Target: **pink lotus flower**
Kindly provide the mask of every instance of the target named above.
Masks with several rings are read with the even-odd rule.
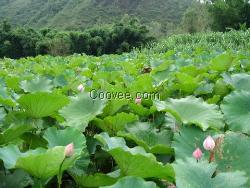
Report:
[[[141,97],[137,97],[135,100],[136,105],[137,104],[141,104],[142,100]]]
[[[68,144],[65,148],[64,155],[67,157],[71,157],[74,153],[74,145],[75,144],[72,143]]]
[[[83,92],[85,88],[84,88],[83,84],[81,84],[76,88],[81,92]]]
[[[211,136],[209,136],[204,140],[203,145],[204,149],[210,151],[212,151],[213,150],[215,146],[215,142]]]
[[[203,153],[202,152],[200,149],[201,148],[197,148],[193,153],[193,156],[196,160],[200,160],[202,156]]]

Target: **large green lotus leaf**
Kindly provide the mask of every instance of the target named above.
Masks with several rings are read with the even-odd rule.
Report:
[[[230,89],[228,85],[223,79],[218,79],[215,84],[213,89],[213,93],[216,95],[223,97],[227,95],[229,92],[230,94]]]
[[[4,124],[7,135],[10,139],[15,139],[14,136],[14,134],[19,134],[19,136],[22,140],[24,135],[32,134],[31,131],[38,137],[40,137],[40,131],[45,127],[51,126],[51,121],[48,121],[48,119],[36,119],[29,117],[25,112],[18,110],[20,111],[13,111],[9,112],[5,119]],[[27,146],[31,149],[35,149],[36,147],[34,148],[24,139],[26,143],[25,142],[25,146]],[[31,140],[34,141],[33,139],[28,139],[31,137],[26,137],[27,139],[31,141]],[[29,143],[33,145],[33,142]],[[13,140],[13,141],[17,142],[14,140]],[[47,143],[46,141],[44,142]],[[8,126],[8,130],[7,128]],[[23,135],[22,133],[23,131]],[[46,148],[46,144],[45,145]]]
[[[89,175],[86,174],[82,175],[71,174],[71,175],[77,184],[83,187],[96,187],[112,185],[117,181],[117,178],[111,176],[107,174],[95,173],[97,174]]]
[[[128,86],[128,89],[132,97],[135,98],[135,96],[139,93],[144,94],[142,93],[147,93],[154,92],[155,90],[153,86],[153,78],[148,74],[143,74],[139,76],[138,76],[135,81],[131,82]]]
[[[94,100],[90,97],[88,93],[83,93],[73,98],[72,99],[70,104],[62,109],[60,113],[66,120],[65,125],[68,126],[74,127],[82,131],[84,131],[90,121],[94,119],[97,115],[101,114],[106,104],[106,102],[107,101],[98,99]]]
[[[155,122],[157,122],[159,123],[155,125],[161,126],[161,128],[166,129],[170,129],[174,132],[178,131],[180,127],[180,126],[182,123],[180,121],[176,120],[176,119],[172,114],[167,112],[168,113],[163,114],[159,114],[159,115],[156,119],[155,117]]]
[[[118,98],[118,93],[126,93],[126,87],[125,89],[123,82],[122,84],[122,80],[118,81],[116,80],[112,80],[108,81],[107,79],[103,80],[98,80],[98,82],[100,85],[102,90],[106,91],[107,93],[107,99],[123,99],[119,97]],[[112,82],[116,82],[115,85],[109,83],[111,83]]]
[[[125,129],[126,124],[131,123],[132,123],[138,120],[138,116],[135,115],[131,113],[127,113],[121,112],[123,113],[119,113],[114,116],[108,116],[103,119],[104,120],[98,119],[95,120],[97,126],[103,130],[104,131],[109,133],[110,134],[114,134]]]
[[[35,92],[50,92],[52,89],[53,88],[52,81],[44,77],[37,77],[31,80],[25,80],[20,83],[22,89],[26,92],[34,93]]]
[[[23,188],[28,186],[32,184],[33,182],[30,176],[25,172],[19,169],[15,171],[11,174],[5,174],[0,172],[0,176],[1,188]]]
[[[106,116],[114,115],[116,112],[124,106],[128,104],[129,102],[129,101],[125,99],[126,100],[110,100],[108,101],[106,106],[103,111],[103,115]]]
[[[156,111],[155,108],[150,108],[150,109],[145,107],[141,105],[138,105],[134,103],[130,103],[129,106],[130,110],[134,113],[139,115],[140,116],[149,116],[149,115],[154,113]]]
[[[154,103],[158,111],[165,111],[169,112],[174,115],[177,119],[181,121],[185,124],[195,124],[201,127],[204,131],[208,129],[209,127],[219,129],[224,128],[223,117],[221,113],[218,109],[218,106],[212,104],[208,104],[205,102],[200,98],[196,98],[192,96],[187,96],[189,97],[178,99],[170,99],[167,101],[155,101]]]
[[[0,123],[3,121],[6,115],[5,109],[1,107],[0,108]]]
[[[168,130],[163,130],[159,132],[152,127],[154,126],[147,122],[143,123],[138,122],[138,123],[131,124],[127,125],[125,131],[122,131],[118,132],[118,136],[122,136],[123,137],[134,141],[137,145],[141,146],[148,152],[159,154],[169,154],[173,152],[173,148],[172,150],[171,145],[172,135],[173,137],[172,131]]]
[[[154,80],[154,86],[159,86],[166,82],[169,78],[168,77],[170,74],[171,76],[171,71],[170,71],[166,69],[167,70],[159,71],[155,72],[155,71],[151,73],[151,75]]]
[[[28,115],[24,113],[26,112],[18,111],[9,111],[7,115],[6,115],[3,123],[6,128],[10,127],[10,125],[28,125],[32,124],[33,125],[37,123],[38,122],[34,121],[35,120],[27,116]]]
[[[230,54],[226,53],[225,53],[218,55],[218,56],[213,59],[212,59],[210,64],[211,70],[220,71],[220,72],[225,71],[229,69],[233,62],[233,58]]]
[[[16,145],[8,145],[8,146],[1,148],[0,149],[0,159],[2,159],[4,163],[4,165],[6,169],[10,169],[14,168],[17,160],[21,155],[22,157],[22,154],[19,149]]]
[[[206,160],[202,160],[198,162],[194,159],[192,158],[188,158],[185,160],[177,160],[173,165],[176,175],[176,186],[179,188],[244,188],[247,181],[247,179],[245,176],[244,172],[237,171],[228,173],[220,173],[216,175],[216,176],[212,178],[212,177],[216,170],[216,164],[212,163],[208,163],[208,161]]]
[[[194,77],[198,76],[198,75],[206,72],[206,69],[198,66],[196,65],[187,65],[189,66],[185,66],[180,68],[180,72],[182,72]]]
[[[216,104],[220,102],[221,98],[221,96],[219,95],[215,95],[211,98],[209,98],[205,101],[209,104]]]
[[[47,142],[46,140],[39,135],[34,133],[28,132],[25,133],[19,137],[23,140],[24,140],[25,144],[27,144],[28,145],[30,149],[35,149],[40,147],[45,148],[46,148],[48,143]]]
[[[132,177],[125,177],[119,180],[118,182],[111,186],[105,186],[100,188],[155,188],[157,187],[155,183],[153,182],[147,182],[142,178],[138,177],[134,177],[130,176]]]
[[[20,168],[26,171],[30,174],[38,178],[42,179],[46,179],[50,177],[52,177],[58,174],[61,165],[63,161],[63,163],[61,171],[63,171],[67,169],[73,165],[78,156],[74,155],[71,157],[64,160],[65,156],[64,153],[65,147],[58,146],[44,151],[42,150],[38,153],[34,154],[26,153],[26,156],[22,156],[17,159],[15,167]]]
[[[111,137],[105,132],[102,133],[98,135],[95,135],[95,138],[101,143],[103,148],[108,151],[112,149],[121,147],[122,148],[125,150],[128,149],[128,148],[124,139],[120,137]]]
[[[231,76],[225,75],[224,76],[224,81],[229,84],[233,86],[233,88],[239,91],[240,90],[250,91],[250,75],[245,73],[241,73],[239,74],[235,74]]]
[[[149,178],[152,177],[165,179],[169,181],[173,181],[174,173],[174,172],[171,165],[164,165],[156,160],[156,158],[152,155],[147,154],[143,148],[139,147],[137,147],[127,150],[127,151],[121,148],[116,148],[109,151],[109,152],[113,157],[121,170],[121,173],[125,176],[137,176],[145,178]]]
[[[14,76],[10,76],[5,79],[6,83],[6,85],[7,87],[12,89],[16,91],[20,91],[20,83],[19,85],[20,81],[20,77]]]
[[[38,148],[35,150],[30,150],[24,153],[21,153],[19,149],[16,145],[9,145],[3,148],[0,148],[0,159],[2,159],[4,163],[4,164],[7,169],[18,168],[22,169],[26,171],[30,174],[37,177],[38,178],[45,179],[53,176],[57,174],[58,174],[61,165],[64,160],[64,162],[62,166],[62,171],[67,169],[72,166],[78,157],[78,155],[74,154],[74,155],[70,157],[65,159],[65,157],[64,153],[65,147],[60,146],[52,148],[47,150],[43,148]]]
[[[142,147],[137,147],[131,148],[127,147],[124,139],[117,137],[109,137],[105,132],[95,136],[95,138],[101,142],[104,146],[105,150],[112,155],[119,167],[122,175],[127,176],[137,176],[145,178],[155,177],[165,179],[169,181],[173,181],[174,176],[174,172],[172,166],[168,164],[164,165],[156,160],[155,156],[150,153],[146,153]]]
[[[155,65],[151,67],[153,67],[153,69],[150,74],[151,76],[154,80],[154,84],[155,86],[159,86],[165,82],[170,78],[170,76],[174,69],[171,67],[174,65],[173,61],[165,61],[159,65]]]
[[[224,114],[225,118],[230,130],[237,131],[245,133],[250,134],[250,128],[249,124],[250,120],[250,92],[242,91],[236,91],[225,97],[223,102],[221,106],[221,108]]]
[[[9,143],[10,142],[17,139],[26,132],[27,132],[33,129],[33,126],[29,124],[29,125],[16,124],[12,124],[9,128],[1,133],[0,134],[0,145]]]
[[[24,108],[25,113],[34,118],[40,118],[52,115],[68,103],[68,99],[66,96],[58,94],[53,94],[49,93],[37,92],[39,93],[30,94],[26,94],[21,96],[18,101],[18,102],[23,110]]]
[[[87,148],[84,148],[83,152],[80,155],[75,162],[74,166],[68,170],[67,169],[68,173],[70,171],[73,173],[78,175],[79,176],[80,176],[86,173],[87,170],[88,172],[88,168],[90,164],[90,156],[88,151]]]
[[[200,83],[200,86],[196,89],[194,93],[196,96],[200,95],[211,94],[213,92],[214,84],[203,82],[205,83]]]
[[[150,62],[151,66],[153,69],[151,72],[151,73],[155,73],[159,71],[161,71],[168,70],[170,66],[174,64],[175,63],[171,60],[163,61],[165,62],[159,61],[154,61],[156,60]]]
[[[6,105],[9,106],[14,107],[16,106],[15,102],[11,99],[7,92],[7,91],[6,87],[0,85],[0,104]]]
[[[123,74],[119,71],[109,71],[111,72],[103,71],[99,71],[95,73],[93,77],[93,79],[94,81],[105,80],[110,83],[118,80],[122,80],[121,75]]]
[[[209,159],[209,153],[204,150],[203,149],[203,144],[203,143],[207,136],[213,136],[216,134],[211,131],[208,131],[204,132],[198,128],[194,127],[182,127],[180,131],[181,132],[176,132],[174,136],[174,140],[172,146],[173,148],[174,146],[175,154],[175,158],[178,159],[184,159],[188,157],[192,157],[192,153],[196,150],[195,149],[199,147],[202,150],[203,150],[203,155],[202,158],[207,159]]]
[[[244,134],[238,133],[229,132],[223,137],[221,137],[219,146],[217,150],[216,151],[215,157],[215,161],[218,165],[218,171],[222,171],[223,172],[228,171],[233,172],[238,170],[241,171],[245,171],[247,175],[248,179],[247,187],[250,187],[250,163],[249,159],[250,151],[250,138]]]
[[[199,80],[196,78],[184,73],[177,73],[176,76],[176,81],[173,87],[175,88],[173,89],[180,90],[182,92],[183,92],[187,94],[192,94],[196,89],[199,85]]]
[[[55,147],[56,146],[65,146],[71,143],[75,144],[74,145],[74,149],[77,153],[81,153],[81,152],[85,147],[86,149],[86,140],[84,135],[78,130],[71,127],[67,127],[66,129],[62,130],[58,130],[54,127],[50,127],[52,128],[48,128],[44,133],[44,134],[43,138],[47,140],[48,142],[48,147],[51,148]]]
[[[64,75],[60,75],[56,76],[53,80],[53,85],[57,87],[62,87],[67,86],[68,83]]]

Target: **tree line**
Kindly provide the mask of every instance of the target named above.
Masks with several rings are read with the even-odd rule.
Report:
[[[13,58],[19,58],[29,56],[43,55],[48,54],[56,56],[57,55],[67,55],[75,53],[85,53],[85,54],[98,56],[104,54],[109,54],[127,52],[131,51],[134,48],[142,47],[149,42],[155,39],[149,35],[149,32],[146,26],[140,23],[139,19],[131,18],[127,19],[124,19],[117,23],[100,27],[96,26],[83,31],[59,31],[51,29],[46,29],[36,30],[31,28],[19,27],[12,27],[7,21],[3,21],[0,25],[0,58],[6,57]]]
[[[188,8],[183,17],[181,25],[181,28],[184,32],[191,33],[201,32],[210,30],[213,31],[219,31],[223,32],[234,29],[237,30],[245,30],[250,27],[250,0],[196,0],[192,6]]]

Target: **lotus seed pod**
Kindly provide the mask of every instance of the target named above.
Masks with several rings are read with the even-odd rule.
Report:
[[[213,150],[215,146],[215,142],[211,136],[209,136],[204,140],[203,145],[204,149],[210,151],[212,151]]]

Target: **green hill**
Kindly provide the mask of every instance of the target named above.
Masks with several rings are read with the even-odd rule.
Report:
[[[126,14],[139,17],[143,23],[149,24],[153,22],[157,22],[164,26],[170,23],[176,24],[180,21],[183,14],[186,9],[191,3],[194,0],[42,0],[44,1],[36,0],[0,0],[0,20],[7,19],[13,24],[31,26],[36,28],[47,27],[51,27],[61,29],[76,29],[85,28],[97,24],[102,24],[111,23],[122,18]]]

